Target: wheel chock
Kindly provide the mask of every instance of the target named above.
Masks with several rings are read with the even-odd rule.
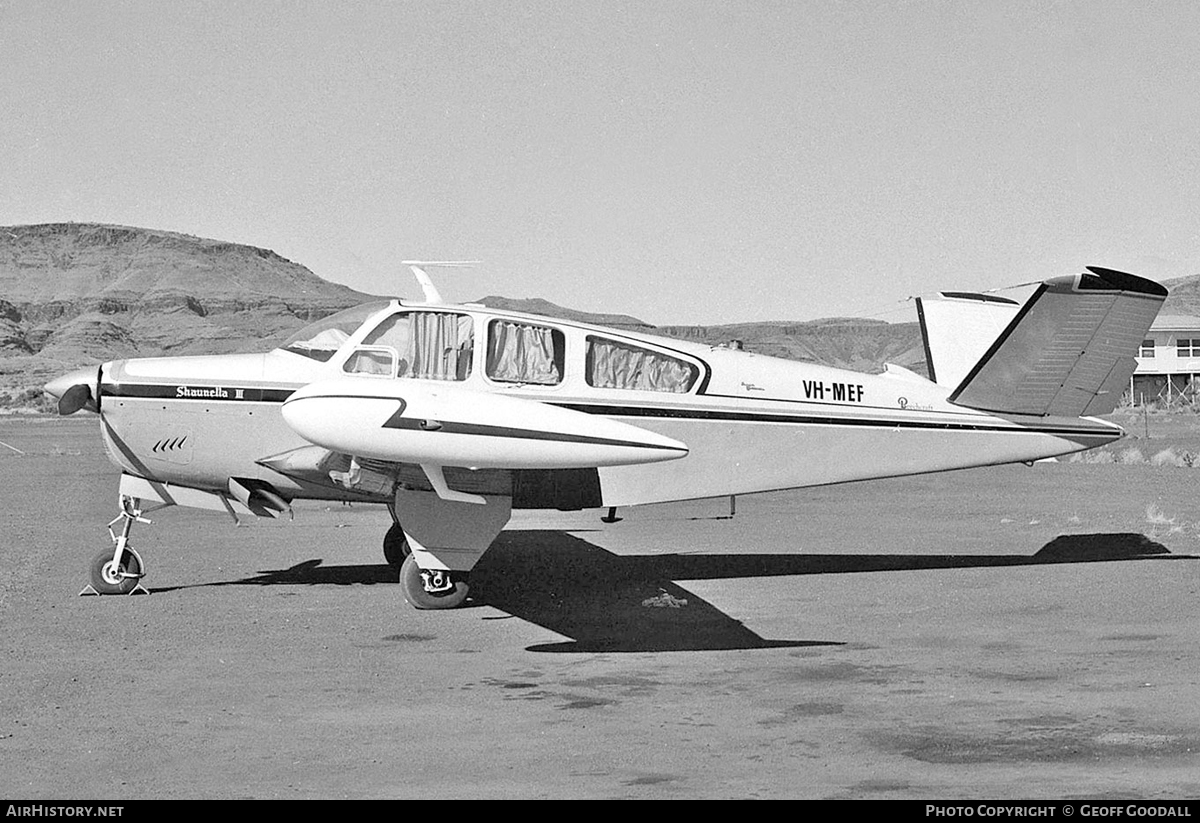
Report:
[[[148,595],[151,593],[139,582],[133,589],[128,592],[126,596],[143,595]],[[87,584],[80,592],[78,596],[100,596],[100,594],[91,584]]]

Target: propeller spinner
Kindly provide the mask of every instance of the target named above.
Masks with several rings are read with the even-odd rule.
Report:
[[[57,412],[62,416],[70,415],[82,409],[98,412],[98,374],[94,366],[74,371],[45,384],[44,391],[58,400]]]

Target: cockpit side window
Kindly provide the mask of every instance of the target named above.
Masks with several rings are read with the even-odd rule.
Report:
[[[363,347],[357,349],[345,366],[344,371],[405,377],[409,371],[413,346],[411,332],[412,323],[408,312],[390,315],[363,339]]]
[[[397,356],[395,351],[386,347],[374,347],[356,346],[355,350],[349,356],[343,366],[343,371],[352,374],[386,377],[396,377],[396,368]]]
[[[486,374],[493,381],[543,385],[557,385],[562,381],[565,345],[565,337],[560,330],[544,326],[497,319],[489,323]]]
[[[474,345],[473,322],[471,316],[444,312],[413,311],[394,314],[384,320],[364,338],[362,346],[353,353],[344,366],[344,371],[362,374],[391,374],[394,362],[396,376],[429,379],[459,381],[467,379],[471,372]]]
[[[679,393],[689,392],[699,376],[699,370],[695,365],[668,355],[615,340],[588,335],[586,382],[593,387]]]

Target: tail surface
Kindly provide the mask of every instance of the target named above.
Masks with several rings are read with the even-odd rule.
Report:
[[[937,301],[916,297],[918,316],[925,349],[926,361],[929,377],[933,382],[951,389],[956,388],[1009,324],[1021,307],[1015,300],[990,295],[960,292],[941,292]]]
[[[954,312],[961,318],[974,318],[977,350],[1006,315],[1011,318],[950,394],[949,400],[959,405],[995,413],[1072,417],[1111,414],[1137,365],[1134,355],[1167,296],[1167,290],[1153,281],[1104,268],[1088,267],[1087,273],[1048,280],[1019,308],[976,295],[946,295],[966,302]],[[957,377],[971,352],[963,337],[928,330],[932,303],[922,308],[922,324],[932,379],[944,385]]]

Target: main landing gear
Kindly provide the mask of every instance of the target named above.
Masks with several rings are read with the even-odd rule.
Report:
[[[511,495],[476,495],[443,488],[440,492],[417,490],[398,485],[390,508],[394,524],[384,541],[385,554],[390,564],[398,553],[404,555],[399,563],[399,581],[407,601],[418,610],[452,609],[463,605],[469,597],[468,579],[472,569],[508,521],[511,514]]]
[[[389,566],[398,567],[411,555],[411,550],[404,532],[398,523],[393,523],[389,528],[383,539],[383,549],[385,560]]]
[[[399,569],[399,580],[407,601],[417,609],[428,610],[456,608],[464,603],[469,593],[468,572],[457,572],[440,569],[421,569],[413,557],[411,546],[393,511],[393,523],[385,534],[383,541],[384,556],[388,565]]]
[[[138,522],[149,524],[150,520],[143,517],[135,499],[122,496],[121,501],[122,512],[108,524],[109,533],[113,543],[113,548],[99,553],[90,564],[90,583],[80,594],[112,595],[117,594],[148,593],[140,582],[145,575],[145,565],[141,557],[128,543],[133,523]],[[121,523],[119,533],[112,528],[118,523]]]
[[[399,580],[408,602],[416,608],[427,610],[456,608],[464,603],[468,595],[467,572],[459,572],[442,569],[422,569],[415,560],[408,539],[399,522],[394,506],[388,506],[394,520],[383,538],[383,549],[386,563],[399,571]]]

